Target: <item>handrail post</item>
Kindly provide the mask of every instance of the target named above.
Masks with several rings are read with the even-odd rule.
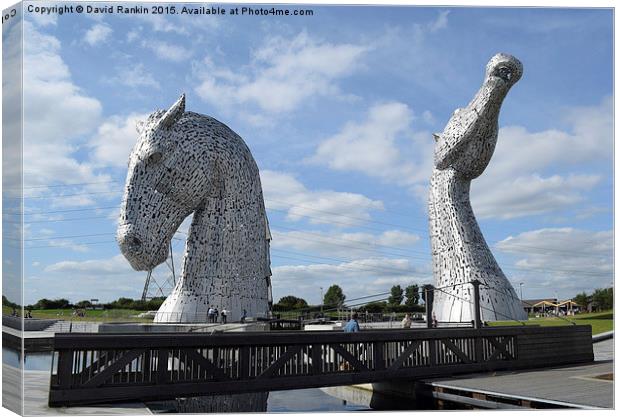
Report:
[[[430,285],[424,288],[425,294],[425,306],[426,320],[427,328],[433,328],[433,303],[434,287]]]
[[[480,293],[479,288],[481,284],[479,280],[474,280],[470,283],[472,283],[474,290],[474,329],[478,329],[482,327],[480,303]]]

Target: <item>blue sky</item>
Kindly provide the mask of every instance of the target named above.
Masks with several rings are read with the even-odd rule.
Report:
[[[556,296],[563,298],[609,285],[613,280],[612,266],[613,113],[612,11],[603,9],[360,7],[312,6],[315,15],[303,17],[62,15],[42,17],[26,13],[24,74],[25,302],[57,297],[109,300],[122,296],[139,298],[146,273],[132,271],[115,244],[114,235],[129,153],[136,139],[134,123],[157,108],[169,107],[183,91],[187,94],[187,109],[216,117],[239,133],[247,142],[259,166],[273,236],[272,255],[274,299],[293,293],[317,304],[321,288],[337,282],[349,298],[385,292],[394,285],[432,282],[426,211],[427,188],[432,166],[433,132],[441,131],[455,108],[465,106],[480,86],[487,60],[498,51],[513,54],[524,63],[524,76],[506,98],[500,117],[500,132],[496,153],[486,172],[472,184],[472,203],[486,238],[506,274],[525,298]],[[184,234],[173,242],[178,274]],[[167,271],[161,267],[155,274],[163,280]]]

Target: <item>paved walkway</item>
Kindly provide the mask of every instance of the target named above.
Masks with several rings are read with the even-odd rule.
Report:
[[[456,378],[445,378],[428,380],[424,381],[432,386],[480,393],[508,398],[514,398],[545,402],[562,406],[567,406],[579,408],[613,408],[614,393],[612,381],[594,378],[597,376],[613,373],[613,362],[608,361],[576,366],[562,367],[538,370],[531,370],[467,375]]]
[[[594,343],[593,348],[595,361],[599,361],[614,360],[614,339],[607,339],[602,341]]]
[[[24,376],[24,390],[25,398],[23,415],[57,415],[61,414],[84,415],[116,415],[121,414],[138,415],[153,414],[143,403],[131,403],[95,406],[51,408],[47,406],[50,380],[50,373],[46,371],[25,371]],[[21,385],[20,371],[16,368],[3,364],[2,368],[3,396],[3,406],[21,415],[20,394]]]

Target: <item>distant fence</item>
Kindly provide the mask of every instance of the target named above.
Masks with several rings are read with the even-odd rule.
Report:
[[[364,331],[355,333],[333,332],[284,332],[204,334],[58,334],[55,338],[49,401],[50,406],[55,406],[122,401],[143,401],[181,397],[292,389],[365,383],[404,378],[411,379],[481,371],[537,367],[593,361],[591,326],[539,327],[519,326],[515,327],[500,327]]]

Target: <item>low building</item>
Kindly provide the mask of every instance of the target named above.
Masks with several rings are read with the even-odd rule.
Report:
[[[570,299],[561,301],[559,301],[555,298],[547,298],[545,299],[540,299],[522,300],[522,304],[525,311],[530,315],[539,315],[543,316],[552,315],[572,315],[576,313],[581,312],[584,307]]]

